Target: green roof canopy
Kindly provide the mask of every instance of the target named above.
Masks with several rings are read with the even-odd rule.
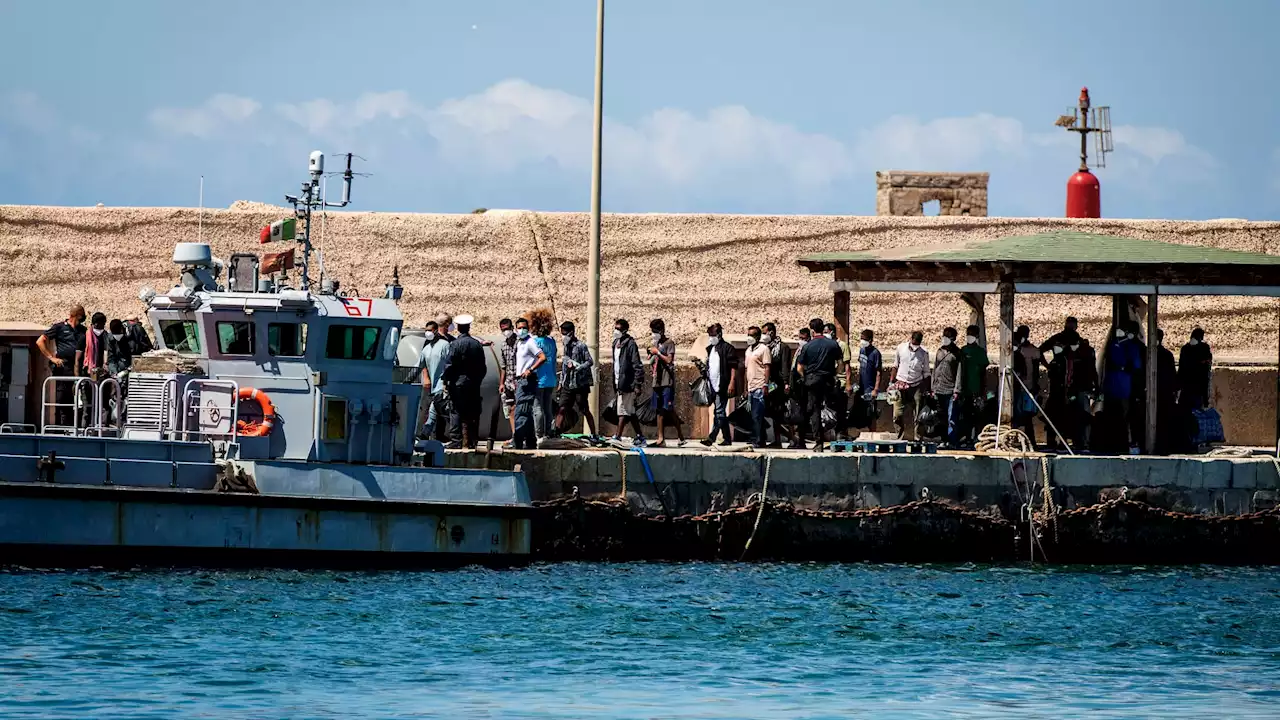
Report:
[[[885,283],[991,283],[1008,282],[1030,284],[1079,285],[1243,286],[1280,286],[1280,256],[1070,231],[1058,231],[1033,235],[988,239],[974,239],[939,245],[811,254],[800,258],[797,263],[813,272],[836,270],[837,280]]]

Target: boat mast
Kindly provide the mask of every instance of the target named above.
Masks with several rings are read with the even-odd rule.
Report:
[[[309,160],[309,179],[301,183],[301,192],[299,196],[286,195],[285,198],[294,208],[295,217],[302,222],[302,233],[298,241],[302,246],[301,277],[301,290],[308,291],[312,288],[309,267],[313,247],[311,240],[311,224],[314,209],[346,207],[350,202],[350,192],[353,175],[352,166],[353,153],[345,153],[346,163],[345,170],[341,173],[343,180],[342,199],[339,203],[328,203],[321,192],[321,179],[324,174],[324,154],[319,151],[312,151]]]

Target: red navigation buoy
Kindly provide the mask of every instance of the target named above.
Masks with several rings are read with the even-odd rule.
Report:
[[[1100,185],[1097,177],[1092,173],[1086,170],[1078,172],[1071,176],[1067,184],[1066,217],[1071,218],[1100,218]]]

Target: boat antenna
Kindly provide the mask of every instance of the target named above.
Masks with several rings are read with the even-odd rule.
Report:
[[[309,178],[301,184],[301,193],[297,196],[285,195],[286,201],[293,205],[295,216],[302,221],[303,230],[301,237],[298,241],[302,246],[303,252],[300,289],[308,292],[311,288],[311,280],[309,270],[310,260],[313,249],[311,237],[311,222],[314,210],[318,208],[322,211],[322,225],[324,208],[330,207],[339,208],[347,206],[350,202],[350,191],[352,180],[355,174],[352,169],[353,158],[358,157],[352,153],[345,153],[345,169],[340,173],[343,179],[342,199],[341,203],[329,203],[325,198],[321,181],[324,175],[324,154],[320,151],[312,151],[309,160]]]

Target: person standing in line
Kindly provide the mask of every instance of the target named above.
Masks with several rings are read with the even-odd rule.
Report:
[[[1053,354],[1047,366],[1048,398],[1044,408],[1047,415],[1062,436],[1054,433],[1051,428],[1046,427],[1046,441],[1050,447],[1060,451],[1065,451],[1066,447],[1058,447],[1068,442],[1071,432],[1073,409],[1069,402],[1069,390],[1067,378],[1070,355],[1069,348],[1079,344],[1080,338],[1071,330],[1067,329],[1051,337],[1047,350]],[[1069,329],[1074,324],[1068,322]],[[1041,344],[1040,348],[1045,348],[1045,344]]]
[[[757,448],[767,447],[766,438],[766,397],[768,390],[772,357],[769,347],[763,342],[761,329],[755,325],[747,329],[748,345],[745,357],[745,371],[750,410],[753,422],[754,440],[753,445]],[[775,433],[780,429],[775,426]]]
[[[931,393],[936,402],[939,415],[945,422],[945,435],[944,440],[947,446],[954,447],[958,442],[956,415],[958,402],[963,386],[963,354],[955,345],[958,334],[955,328],[949,326],[943,330],[939,348],[936,353],[931,379]]]
[[[429,396],[429,408],[423,435],[441,442],[448,442],[448,424],[450,415],[445,387],[443,368],[448,355],[450,343],[439,336],[437,321],[428,321],[425,325],[424,335],[425,339],[419,358],[418,368],[421,381]]]
[[[1086,339],[1076,336],[1067,349],[1066,360],[1066,375],[1065,380],[1068,409],[1066,413],[1067,427],[1061,430],[1074,442],[1074,450],[1078,455],[1087,452],[1089,434],[1092,423],[1092,402],[1097,390],[1098,380],[1095,351]]]
[[[787,390],[791,365],[791,355],[789,347],[779,338],[776,323],[767,322],[762,325],[761,343],[770,349],[770,376],[766,394],[766,414],[774,429],[774,437],[770,447],[782,448],[781,438],[784,428],[791,426],[786,420]]]
[[[1039,393],[1040,366],[1044,364],[1043,357],[1039,348],[1029,340],[1030,328],[1023,324],[1015,330],[1013,342],[1013,371],[1016,378],[1014,382],[1012,417],[1012,427],[1024,430],[1033,448],[1038,447],[1034,423],[1038,412],[1035,399]]]
[[[535,340],[547,361],[538,367],[537,402],[535,406],[535,428],[539,440],[556,436],[554,405],[554,401],[558,380],[557,344],[550,336],[554,326],[554,318],[549,310],[541,308],[531,311],[529,320]]]
[[[1139,450],[1132,432],[1132,400],[1134,393],[1134,377],[1143,369],[1144,359],[1130,335],[1123,326],[1115,329],[1115,337],[1106,351],[1106,370],[1103,384],[1104,410],[1113,423],[1115,429],[1129,449],[1130,454],[1138,454]]]
[[[981,341],[981,329],[976,325],[969,325],[966,331],[966,343],[962,349],[962,368],[963,378],[959,400],[963,411],[960,415],[962,421],[959,436],[960,442],[967,446],[973,444],[982,427],[980,422],[986,403],[986,373],[990,363],[986,350]]]
[[[828,321],[824,326],[824,335],[837,344],[841,352],[835,375],[836,385],[831,395],[828,399],[828,407],[834,414],[836,421],[836,440],[848,440],[847,430],[848,426],[847,416],[848,408],[848,390],[852,385],[852,357],[850,345],[847,341],[838,340],[838,331],[836,325]]]
[[[924,389],[924,385],[929,373],[929,354],[922,346],[923,336],[922,331],[914,331],[907,342],[901,343],[896,350],[895,365],[890,374],[890,384],[898,393],[898,398],[893,407],[893,425],[898,439],[904,439],[906,434],[905,417],[907,407],[911,408],[913,424],[917,420],[921,404],[920,394]]]
[[[456,318],[458,337],[450,346],[444,371],[446,387],[459,420],[462,437],[451,442],[447,447],[473,449],[477,446],[479,438],[479,423],[481,411],[481,384],[487,372],[486,356],[482,344],[469,333],[474,318],[468,315],[461,315]]]
[[[629,334],[629,322],[622,317],[615,321],[612,346],[614,376],[615,406],[617,417],[617,423],[613,439],[620,442],[622,438],[623,426],[629,420],[634,433],[633,446],[642,447],[647,443],[638,419],[635,415],[635,396],[641,385],[643,369],[637,343]]]
[[[1074,338],[1078,338],[1078,319],[1072,316],[1068,316],[1065,320],[1063,330],[1050,336],[1045,342],[1039,345],[1039,349],[1042,355],[1055,347],[1068,347]]]
[[[460,436],[460,420],[456,409],[446,395],[440,393],[437,403],[433,403],[430,420],[438,427],[437,440],[444,443],[458,440]],[[456,329],[452,314],[441,311],[436,315],[437,337],[447,345],[441,350],[447,355],[448,350],[447,344],[451,344],[455,339],[452,331]],[[444,414],[440,417],[436,417],[440,412]],[[444,369],[442,365],[441,374]]]
[[[819,317],[810,321],[811,340],[797,354],[796,363],[797,371],[804,384],[808,403],[808,421],[814,437],[814,452],[823,452],[825,448],[825,431],[822,419],[822,411],[836,388],[836,375],[840,358],[840,348],[835,342],[823,334],[823,322]]]
[[[1156,414],[1157,428],[1155,454],[1163,455],[1182,450],[1190,441],[1179,426],[1176,406],[1179,390],[1177,370],[1173,353],[1163,345],[1164,329],[1157,329],[1157,380],[1156,384],[1157,406]]]
[[[657,427],[656,440],[652,447],[665,447],[665,423],[673,424],[677,432],[678,446],[684,446],[686,442],[681,421],[675,409],[675,372],[676,344],[665,335],[665,324],[662,319],[656,318],[650,321],[651,345],[645,349],[648,356],[653,386],[652,407],[655,411]]]
[[[797,332],[797,349],[790,363],[789,378],[786,390],[791,400],[795,405],[800,419],[798,423],[792,424],[790,428],[792,438],[788,449],[805,449],[805,437],[808,432],[808,401],[807,390],[801,376],[796,367],[799,356],[803,349],[812,338],[811,330],[807,327],[802,327]]]
[[[153,350],[154,346],[138,314],[132,314],[126,321],[125,333],[130,343],[130,352],[132,357],[136,357]]]
[[[520,317],[516,322],[516,399],[514,409],[515,421],[511,448],[519,450],[532,450],[537,448],[537,439],[535,431],[534,411],[537,395],[537,373],[539,368],[547,362],[547,358],[529,331],[529,320]]]
[[[509,422],[512,437],[514,437],[515,423],[515,392],[518,373],[516,371],[516,347],[518,341],[516,337],[513,323],[510,319],[505,318],[500,321],[499,325],[503,340],[501,344],[501,359],[499,385],[503,414]]]
[[[1178,403],[1186,413],[1207,408],[1210,400],[1209,390],[1213,359],[1213,355],[1209,344],[1204,341],[1205,330],[1197,326],[1191,333],[1189,341],[1180,349],[1178,365],[1178,377],[1181,390]]]
[[[564,345],[560,383],[563,388],[559,414],[563,415],[568,409],[575,409],[583,418],[591,440],[595,440],[597,436],[596,421],[589,408],[589,394],[594,383],[593,374],[594,363],[587,345],[577,338],[575,325],[570,321],[564,321],[559,325]]]
[[[708,437],[700,442],[705,446],[710,446],[715,442],[718,435],[721,439],[718,445],[727,446],[733,443],[731,427],[727,417],[727,403],[737,385],[737,361],[736,350],[731,344],[724,341],[722,335],[722,327],[718,322],[707,327],[706,365],[708,377],[713,393],[713,413],[712,428]]]
[[[869,405],[869,421],[868,430],[874,433],[876,426],[877,394],[880,374],[882,369],[882,355],[879,349],[874,346],[874,332],[870,329],[864,329],[861,333],[859,345],[858,370],[858,385],[863,401]]]

